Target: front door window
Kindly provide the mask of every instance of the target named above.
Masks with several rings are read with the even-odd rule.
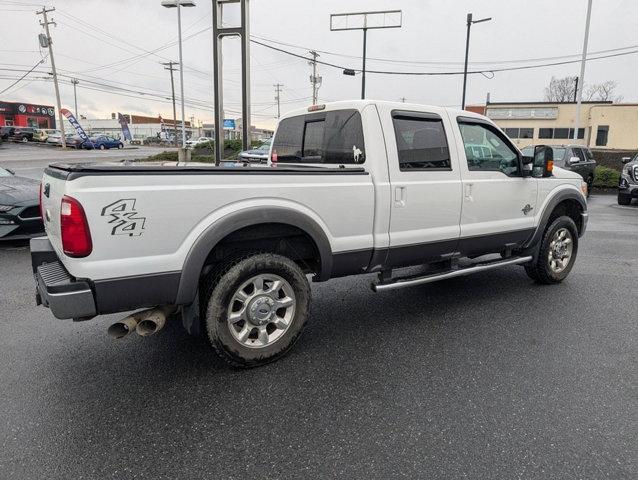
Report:
[[[493,127],[479,123],[459,123],[459,126],[463,141],[469,171],[499,171],[509,176],[517,176],[519,173],[519,168],[518,155],[515,151],[505,140],[504,136],[498,133],[497,129]]]

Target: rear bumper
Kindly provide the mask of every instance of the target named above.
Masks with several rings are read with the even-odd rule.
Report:
[[[66,270],[59,260],[49,241],[46,237],[39,237],[31,240],[31,255],[37,291],[36,296],[36,302],[50,308],[55,317],[61,319],[84,319],[94,317],[97,313],[95,299],[89,282],[73,278]]]
[[[82,279],[75,278],[66,270],[46,236],[30,239],[32,267],[37,286],[36,297],[37,304],[50,308],[56,318],[63,319],[85,320],[101,314],[115,313],[143,308],[174,304],[182,272],[167,272],[129,277],[124,277],[100,280]]]

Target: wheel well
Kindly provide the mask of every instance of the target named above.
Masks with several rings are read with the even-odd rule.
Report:
[[[578,229],[578,233],[580,234],[582,230],[582,220],[583,207],[577,200],[567,199],[560,202],[553,210],[548,220],[547,225],[549,225],[557,218],[565,215],[570,217],[576,225]]]
[[[319,250],[315,242],[310,235],[300,228],[291,225],[279,223],[264,223],[241,228],[229,234],[216,244],[209,253],[204,263],[204,272],[230,257],[249,252],[266,252],[280,254],[296,262],[305,273],[319,273],[321,266],[321,260]]]

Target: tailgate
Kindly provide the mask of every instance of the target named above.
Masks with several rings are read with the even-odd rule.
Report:
[[[46,168],[43,176],[42,183],[42,190],[43,218],[46,233],[52,245],[58,252],[62,252],[62,247],[60,229],[60,209],[62,197],[64,196],[66,187],[65,175],[56,175],[56,170],[51,168]]]

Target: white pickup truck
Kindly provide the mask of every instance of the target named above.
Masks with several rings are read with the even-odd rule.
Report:
[[[51,165],[42,179],[41,201],[47,236],[32,240],[32,264],[37,283],[38,301],[51,309],[55,317],[82,320],[103,314],[148,308],[110,327],[117,337],[132,331],[147,335],[161,328],[169,311],[179,313],[190,334],[205,334],[221,357],[235,366],[255,366],[274,360],[288,351],[300,334],[309,315],[310,293],[308,277],[318,282],[349,275],[378,273],[373,289],[381,292],[509,265],[521,265],[536,282],[555,283],[564,280],[575,262],[579,240],[587,226],[586,185],[578,174],[552,167],[551,148],[537,146],[533,157],[525,157],[489,119],[469,112],[437,107],[375,101],[348,101],[315,106],[289,113],[280,120],[271,149],[269,166],[218,167],[210,165],[165,166],[146,164]]]

